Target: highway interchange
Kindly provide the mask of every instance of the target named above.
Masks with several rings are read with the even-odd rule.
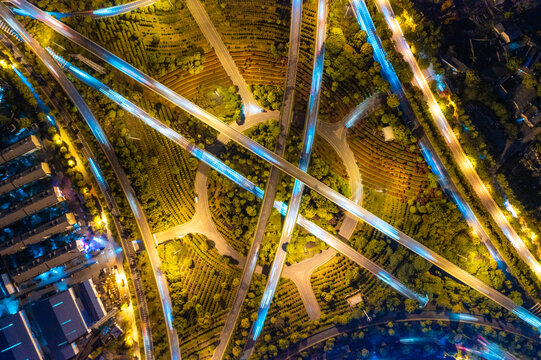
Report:
[[[368,223],[388,236],[485,295],[516,314],[531,325],[537,328],[541,328],[541,321],[534,316],[525,309],[517,306],[509,299],[408,236],[379,219],[360,206],[306,174],[303,170],[298,168],[239,133],[216,118],[131,66],[53,18],[23,0],[10,0],[10,2],[74,41],[137,81],[166,98],[227,136],[286,173],[328,198],[353,214],[359,219]],[[48,55],[43,50],[15,20],[3,5],[0,9],[1,15],[15,31],[17,31],[38,55],[61,84],[81,111],[93,131],[107,153],[107,149],[112,150],[104,134],[99,132],[99,125],[73,87],[66,84],[67,79],[63,78],[57,66],[50,63]],[[538,265],[514,231],[488,193],[484,185],[480,186],[481,201],[490,199],[496,208],[491,211],[498,224],[502,224],[504,233],[509,237],[514,245],[520,249],[519,253],[525,257],[525,261],[537,270]],[[137,219],[145,218],[130,187],[124,190],[130,201]],[[306,223],[305,218],[299,217],[297,222],[321,237],[326,237],[317,229]],[[412,56],[415,77],[424,93],[423,80],[426,85],[423,75],[415,71],[415,61]],[[430,89],[426,86],[436,105],[429,102],[431,110],[436,114],[439,109]],[[468,161],[464,166],[473,178],[477,175]],[[341,247],[342,242],[334,238],[329,245],[336,247]],[[455,138],[451,130],[442,130],[446,138]],[[252,189],[260,199],[263,195],[262,189]],[[249,188],[244,179],[235,175],[234,178]],[[276,206],[285,214],[285,204],[277,204]],[[167,133],[172,136],[171,129],[162,129],[163,133]],[[163,303],[164,311],[167,320],[167,303]],[[385,15],[385,4],[378,3]],[[387,18],[394,19],[387,8]],[[222,166],[217,165],[217,169],[227,172]],[[148,232],[142,230],[143,236],[150,233],[147,226]],[[397,33],[396,25],[390,27]],[[204,162],[205,156],[202,152],[200,156]],[[351,4],[362,3],[353,0]],[[117,177],[122,180],[122,171],[120,177],[117,172]],[[340,253],[345,250],[336,248]],[[379,278],[385,281],[384,275]],[[509,228],[504,227],[506,221]],[[147,247],[149,255],[152,251]],[[124,103],[120,106],[130,106]],[[163,293],[167,291],[166,284]],[[332,241],[338,242],[333,246]],[[430,96],[425,95],[429,101]],[[128,186],[129,182],[123,185]]]
[[[188,152],[246,190],[252,193],[261,199],[265,192],[243,176],[226,165],[210,153],[194,145],[181,135],[169,128],[137,106],[94,78],[71,64],[48,49],[56,60],[74,76],[88,85],[104,94],[123,108],[128,111],[148,125],[160,132]],[[296,223],[367,270],[408,298],[418,301],[423,307],[428,297],[417,294],[402,284],[399,280],[343,242],[305,218],[299,216]],[[287,205],[282,202],[274,201],[274,207],[284,216],[287,212]]]

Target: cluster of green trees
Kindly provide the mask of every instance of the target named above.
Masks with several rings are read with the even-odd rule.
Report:
[[[106,115],[105,122],[111,124],[105,127],[105,131],[109,134],[109,138],[114,147],[121,164],[125,170],[146,214],[152,226],[159,226],[158,222],[169,221],[164,213],[159,201],[150,190],[149,178],[142,161],[143,157],[142,151],[136,144],[136,140],[130,138],[130,133],[127,124],[124,119],[125,113],[123,110],[109,110]]]
[[[200,73],[204,68],[205,56],[198,51],[190,55],[180,57],[173,54],[166,55],[160,51],[147,51],[148,60],[148,64],[152,72],[161,76],[171,72],[179,68],[193,75]],[[156,48],[160,41],[159,34],[154,34],[152,38],[152,46]]]
[[[288,55],[289,47],[289,43],[280,42],[276,42],[272,44],[271,43],[271,48],[270,50],[273,57],[278,58],[282,58],[287,56]]]
[[[417,139],[413,135],[410,129],[405,125],[400,112],[397,108],[401,102],[396,95],[392,94],[387,96],[386,102],[372,114],[372,115],[378,117],[381,127],[390,126],[392,127],[395,140],[400,143],[407,146],[413,146],[417,143]]]
[[[82,173],[77,168],[77,162],[72,152],[76,149],[70,149],[67,143],[61,139],[60,135],[54,127],[50,126],[48,129],[49,140],[51,140],[57,155],[55,159],[60,162],[61,165],[64,170],[64,175],[69,177],[72,189],[82,195],[84,199],[84,204],[77,204],[77,205],[86,207],[87,212],[91,215],[91,221],[96,217],[100,215],[100,209],[98,200],[91,192],[92,186],[86,182]],[[96,230],[101,230],[101,227],[96,226]]]
[[[217,86],[214,91],[210,91],[203,97],[201,96],[194,100],[201,106],[211,113],[228,123],[237,122],[241,122],[242,102],[234,86],[227,87]]]
[[[253,85],[249,85],[249,90],[253,93],[254,97],[262,107],[267,109],[278,110],[281,108],[283,96],[284,91],[282,87],[277,85]]]
[[[389,84],[380,76],[380,65],[373,60],[373,50],[371,45],[366,42],[366,33],[359,29],[359,24],[353,23],[345,31],[340,27],[330,27],[328,33],[325,43],[325,74],[331,82],[331,92],[336,91],[341,84],[356,84],[359,88],[370,89],[376,88],[380,91],[385,92],[389,90]]]
[[[497,117],[501,125],[505,128],[506,132],[512,139],[516,139],[518,136],[518,130],[515,122],[510,120],[510,113],[502,101],[500,101],[491,86],[481,79],[477,73],[473,70],[468,70],[465,75],[463,82],[463,87],[460,92],[462,100],[466,102],[477,101],[483,104],[492,110],[493,114]]]
[[[441,33],[441,29],[437,27],[420,12],[411,0],[396,0],[392,2],[395,15],[402,19],[401,26],[405,37],[408,42],[415,50],[414,54],[418,60],[420,67],[424,69],[428,67],[431,63],[439,68],[435,69],[440,74],[441,67],[438,66],[439,63],[437,58],[439,50],[443,42],[443,37]]]
[[[205,239],[202,244],[199,239],[191,235],[187,235],[180,241],[173,241],[164,245],[160,252],[162,259],[162,264],[169,286],[169,290],[172,302],[174,319],[173,324],[179,334],[188,331],[199,331],[206,332],[215,327],[215,323],[217,314],[212,313],[212,308],[222,309],[226,307],[230,292],[238,286],[239,282],[237,277],[231,281],[229,276],[221,276],[223,269],[217,269],[214,263],[199,258],[195,253],[200,251],[211,253]],[[214,288],[215,292],[209,296],[209,291],[212,291],[213,287],[207,288],[217,279],[225,279]],[[196,268],[203,264],[207,265],[208,270]],[[194,276],[190,281],[186,281],[186,276]],[[199,276],[198,270],[203,271],[203,276]],[[223,259],[213,259],[212,261],[223,261]],[[215,302],[219,306],[214,306]]]

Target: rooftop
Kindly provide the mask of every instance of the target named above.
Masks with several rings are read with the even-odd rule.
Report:
[[[36,339],[30,329],[30,325],[24,311],[21,311],[16,314],[0,319],[0,358],[3,360],[38,360],[45,359]]]

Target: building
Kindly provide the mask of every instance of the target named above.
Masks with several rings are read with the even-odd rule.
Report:
[[[0,276],[0,299],[3,299],[8,297],[18,291],[18,290],[12,283],[7,273],[2,273]]]
[[[79,296],[92,322],[98,321],[104,317],[106,313],[104,306],[99,298],[94,285],[92,279],[89,279],[79,284]]]
[[[54,189],[49,189],[13,206],[6,210],[0,213],[0,227],[4,227],[12,223],[22,219],[48,207],[56,204],[64,200],[58,196],[58,190]]]
[[[470,68],[460,60],[453,56],[446,58],[441,58],[442,62],[454,72],[457,73],[466,73]]]
[[[387,126],[382,129],[385,141],[390,141],[395,140],[394,134],[393,130],[391,126]]]
[[[533,174],[533,176],[541,176],[541,153],[537,149],[537,147],[532,143],[527,149],[521,161],[525,167],[529,169]]]
[[[51,172],[48,163],[41,163],[34,166],[6,179],[0,183],[0,195],[11,191],[37,180],[50,176]]]
[[[495,32],[499,35],[506,45],[507,44],[513,42],[518,39],[522,36],[522,33],[520,29],[517,25],[513,24],[505,26],[501,23],[499,23],[495,25],[494,24],[493,28]]]
[[[42,143],[35,135],[31,135],[19,141],[0,151],[0,164],[7,162],[16,158],[33,152],[42,148]]]
[[[523,109],[523,110],[521,114],[522,118],[527,125],[532,128],[536,126],[540,123],[541,123],[541,113],[538,108],[534,105],[530,104],[527,108]]]
[[[37,278],[36,280],[47,282],[48,280],[49,271],[60,267],[74,260],[84,256],[78,248],[76,242],[72,242],[67,245],[38,258],[27,264],[20,266],[12,272],[12,279],[16,284],[20,285],[32,279]]]
[[[13,315],[0,319],[0,358],[3,360],[40,360],[45,359],[44,355],[36,339],[31,330],[30,324],[24,311],[21,311]]]
[[[76,224],[75,216],[71,213],[67,213],[38,227],[13,238],[0,244],[0,255],[7,255],[15,253],[23,249],[29,245],[38,243],[53,235],[69,230]]]
[[[75,356],[79,351],[74,342],[82,336],[88,334],[89,330],[84,320],[81,308],[78,303],[73,288],[66,290],[36,303],[31,306],[31,312],[39,328],[41,334],[47,343],[47,348],[51,354],[51,358],[55,360],[60,360],[69,359]]]

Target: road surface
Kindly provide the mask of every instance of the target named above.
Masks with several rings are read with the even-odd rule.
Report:
[[[160,0],[136,0],[128,3],[100,9],[83,11],[63,13],[57,12],[47,12],[50,14],[55,16],[56,18],[61,19],[66,17],[81,16],[88,16],[92,18],[104,18],[109,17],[116,16],[127,13],[143,7],[149,6],[155,3]],[[24,16],[31,16],[23,10],[15,8],[11,10],[17,15]]]
[[[297,287],[300,296],[302,300],[310,320],[315,320],[319,318],[321,314],[321,310],[312,287],[311,280],[311,276],[314,271],[332,259],[337,253],[337,251],[331,248],[319,253],[310,258],[294,264],[284,267],[282,273],[282,277],[292,280]]]
[[[363,190],[361,175],[356,159],[347,142],[346,130],[350,127],[357,121],[380,106],[385,98],[384,94],[378,93],[366,99],[353,109],[342,121],[335,123],[320,122],[318,130],[319,135],[328,142],[342,159],[348,174],[350,187],[352,194],[352,200],[358,204],[362,204]],[[346,216],[339,231],[339,235],[344,238],[348,239],[354,231],[357,224],[357,220],[351,213],[346,213]]]
[[[26,30],[15,18],[11,11],[4,4],[0,4],[0,15],[12,29],[18,33],[24,40],[24,41],[44,64],[51,74],[59,83],[67,95],[77,108],[87,123],[107,157],[118,179],[120,184],[134,214],[146,246],[149,253],[149,257],[155,274],[166,322],[168,325],[168,333],[170,344],[171,355],[173,359],[180,359],[180,354],[178,346],[178,337],[172,326],[171,303],[165,278],[158,270],[160,264],[158,255],[152,241],[152,235],[140,204],[137,199],[127,176],[121,166],[111,144],[94,116],[76,89],[53,59]]]
[[[277,248],[276,253],[257,313],[257,318],[251,328],[240,359],[248,359],[253,352],[256,341],[264,325],[269,308],[274,296],[287,256],[287,246],[291,240],[297,219],[304,189],[303,182],[295,180],[286,216],[284,221],[281,236]],[[299,168],[306,172],[309,166],[313,142],[315,140],[319,107],[320,92],[323,74],[324,46],[326,32],[327,0],[318,0],[318,18],[316,32],[315,52],[311,87],[306,118]]]
[[[232,128],[213,115],[200,108],[106,50],[24,0],[8,0],[13,4],[32,14],[36,19],[43,22],[56,31],[62,34],[132,78],[175,104],[212,127],[219,132],[222,132],[236,142],[263,159],[293,177],[303,182],[304,184],[354,215],[354,216],[370,225],[438,267],[515,314],[529,324],[541,330],[541,320],[522,307],[518,306],[510,299],[484,283],[462,269],[394,227],[380,219],[368,211],[296,167],[282,158]]]
[[[237,88],[244,105],[245,113],[247,115],[262,111],[250,91],[244,79],[240,73],[235,63],[228,50],[205,10],[203,5],[200,0],[186,0],[186,4],[188,8],[205,37],[214,49],[217,56],[220,62],[233,83]]]
[[[416,85],[420,88],[428,104],[429,110],[434,120],[435,125],[437,126],[445,140],[453,156],[456,163],[468,181],[487,211],[492,217],[503,233],[513,245],[521,258],[532,270],[541,279],[541,266],[516,232],[490,194],[487,188],[478,175],[467,156],[464,152],[460,144],[447,120],[443,114],[427,82],[404,37],[401,29],[394,15],[391,5],[388,0],[377,0],[376,4],[379,10],[384,16],[386,21],[393,33],[393,38],[396,48],[403,56],[410,66],[413,72]]]

